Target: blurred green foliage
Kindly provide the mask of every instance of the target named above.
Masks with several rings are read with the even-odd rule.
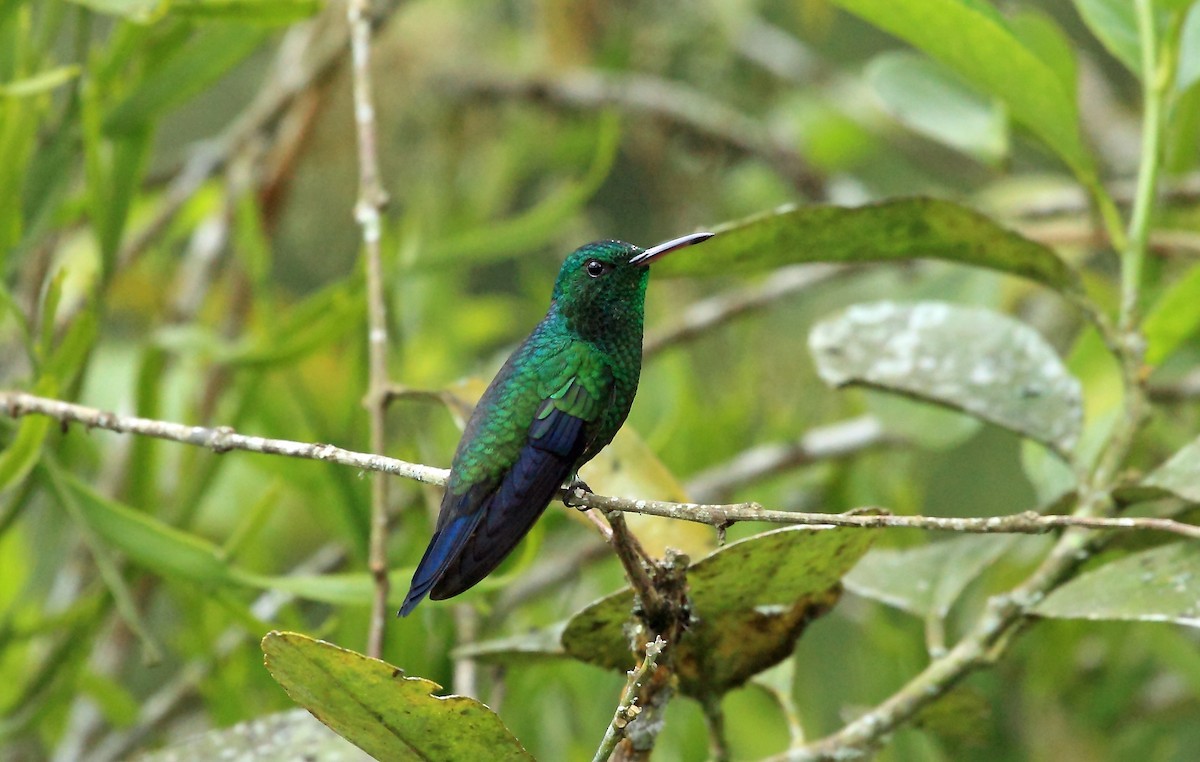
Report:
[[[1175,455],[1200,431],[1198,134],[1200,130],[1200,2],[1153,0],[1151,14],[1161,49],[1161,149],[1148,157],[1139,142],[1143,66],[1134,4],[1123,0],[910,0],[481,3],[379,0],[373,58],[382,179],[390,195],[384,239],[393,382],[409,391],[389,407],[387,455],[444,467],[469,401],[543,312],[560,258],[583,242],[612,236],[645,245],[697,228],[721,228],[727,236],[681,255],[652,280],[647,325],[668,332],[702,299],[726,305],[768,288],[780,267],[822,261],[852,265],[835,277],[757,303],[648,357],[620,457],[593,486],[647,499],[684,499],[691,476],[716,473],[743,452],[865,413],[881,422],[886,439],[838,458],[798,463],[726,485],[728,497],[774,508],[838,512],[869,505],[904,513],[967,517],[1071,507],[1078,472],[1087,470],[1122,419],[1121,369],[1081,309],[1115,314],[1122,281],[1112,221],[1140,202],[1132,180],[1144,161],[1163,167],[1142,288],[1146,350],[1139,372],[1155,403],[1119,469],[1135,515],[1192,517],[1195,461]],[[0,386],[128,414],[366,450],[364,282],[353,215],[357,167],[343,3],[308,0],[0,0]],[[0,417],[0,759],[118,760],[294,706],[263,666],[258,641],[269,629],[292,630],[361,650],[368,624],[369,479],[336,464],[197,448],[30,418]],[[1196,546],[1141,533],[1119,536],[1038,609],[1043,616],[1000,657],[906,724],[880,753],[881,759],[1196,759],[1200,753]],[[887,697],[971,628],[989,596],[1020,583],[1047,553],[1047,538],[942,538],[907,530],[878,534],[834,610],[807,627],[791,659],[720,698],[732,757],[755,759],[828,734]],[[455,650],[556,625],[625,584],[619,565],[577,513],[552,506],[515,558],[472,592],[389,625],[385,661],[451,688],[469,685],[538,760],[590,758],[621,694],[621,675],[537,649],[471,666]],[[1080,383],[1083,426],[1074,471],[1042,447],[996,426],[886,393],[947,400],[900,384],[837,391],[823,385],[807,345],[810,327],[851,305],[882,300],[951,302],[983,316],[980,330],[1036,330]],[[396,479],[388,551],[398,597],[429,536],[438,490]],[[693,761],[709,754],[704,712],[683,696],[672,702],[654,759]],[[716,543],[707,527],[630,520],[650,548],[681,544],[697,557]],[[732,541],[764,530],[742,523],[728,530]]]

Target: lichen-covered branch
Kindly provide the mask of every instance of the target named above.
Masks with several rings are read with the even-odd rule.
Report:
[[[644,658],[635,670],[631,671],[620,702],[601,742],[593,758],[593,762],[603,762],[609,759],[616,748],[617,744],[624,736],[627,726],[636,720],[641,710],[636,700],[648,679],[655,669],[658,658],[667,644],[661,639],[656,637],[654,641],[646,644]]]
[[[1044,534],[1058,529],[1072,527],[1105,530],[1136,530],[1165,532],[1200,540],[1200,526],[1165,518],[1097,516],[1078,513],[1074,515],[1044,515],[1031,511],[999,516],[967,518],[902,515],[856,511],[838,514],[796,512],[766,509],[756,502],[729,504],[682,503],[603,496],[575,488],[566,497],[573,506],[660,516],[722,527],[744,521],[797,525],[858,527],[875,529],[900,528],[967,533]],[[243,435],[227,427],[208,428],[122,415],[17,391],[0,391],[0,411],[13,419],[32,414],[49,416],[66,424],[78,423],[87,427],[159,438],[207,448],[220,453],[236,450],[324,461],[440,486],[446,482],[448,470],[378,455],[356,452],[330,445]],[[1100,490],[1096,494],[1107,499],[1107,494]]]

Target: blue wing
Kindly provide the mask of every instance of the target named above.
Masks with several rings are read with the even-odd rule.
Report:
[[[529,429],[527,439],[513,462],[496,483],[475,486],[459,495],[448,490],[441,504],[439,526],[417,569],[399,614],[406,615],[427,595],[436,600],[452,597],[477,584],[503,561],[535,523],[566,479],[573,474],[593,435],[601,407],[600,401],[573,377],[542,402]]]

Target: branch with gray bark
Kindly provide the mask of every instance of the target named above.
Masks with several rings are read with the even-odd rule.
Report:
[[[652,515],[723,527],[747,521],[793,525],[853,527],[867,529],[901,528],[976,534],[1043,534],[1064,528],[1157,531],[1200,540],[1200,526],[1165,518],[1096,516],[1077,511],[1074,515],[1044,515],[1031,511],[999,516],[967,518],[888,514],[884,509],[873,507],[837,514],[770,510],[755,502],[727,504],[684,503],[603,496],[578,488],[559,494],[576,507]],[[207,448],[218,454],[235,450],[323,461],[440,486],[445,484],[449,470],[373,454],[356,452],[328,444],[308,443],[241,434],[228,427],[209,428],[123,415],[17,391],[0,391],[0,412],[15,419],[30,415],[48,416],[66,425],[77,423],[89,428],[141,435]],[[1095,493],[1110,500],[1106,492]]]

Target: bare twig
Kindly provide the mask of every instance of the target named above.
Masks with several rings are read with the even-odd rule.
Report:
[[[656,637],[654,641],[646,644],[644,658],[635,670],[629,672],[628,680],[619,704],[601,742],[593,758],[593,762],[604,762],[612,755],[619,741],[624,737],[626,728],[638,718],[641,708],[637,703],[637,699],[646,682],[655,669],[658,658],[667,644],[660,638]]]
[[[1200,527],[1169,519],[1146,517],[1108,517],[1084,514],[1066,515],[1042,515],[1032,511],[998,516],[967,518],[851,513],[834,514],[793,512],[767,509],[754,502],[720,505],[644,500],[597,495],[578,488],[565,495],[573,506],[646,514],[719,526],[741,521],[753,521],[794,525],[837,526],[868,528],[902,528],[969,533],[1043,534],[1059,528],[1074,527],[1108,530],[1137,530],[1166,532],[1200,540]],[[0,411],[15,419],[28,414],[44,415],[66,423],[79,423],[88,427],[155,437],[206,448],[222,453],[234,450],[318,460],[396,476],[439,486],[445,483],[449,470],[377,455],[356,452],[329,445],[242,435],[227,427],[208,428],[120,415],[71,403],[13,391],[0,391]],[[1108,497],[1102,490],[1097,495]]]
[[[789,469],[815,462],[846,457],[873,447],[897,441],[886,432],[880,422],[874,416],[863,416],[811,430],[795,441],[761,446],[742,452],[729,461],[712,467],[691,478],[687,486],[688,493],[698,501],[708,503],[724,499],[737,488]]]
[[[510,79],[477,79],[466,82],[465,87],[483,94],[507,98],[518,97],[575,109],[615,107],[666,121],[705,139],[766,161],[790,181],[797,190],[811,200],[822,200],[826,195],[825,178],[806,161],[787,141],[776,138],[760,121],[685,85],[643,74],[615,74],[590,71],[578,71],[552,78]]]
[[[856,270],[849,266],[817,263],[790,266],[778,269],[761,282],[727,291],[691,305],[680,317],[676,324],[649,334],[644,341],[644,357],[650,357],[670,347],[693,339],[707,331],[730,320],[768,306],[777,301]]]
[[[1177,380],[1169,382],[1153,383],[1149,386],[1147,392],[1150,399],[1156,402],[1183,402],[1200,397],[1200,368],[1188,373]]]
[[[646,553],[628,528],[620,511],[612,511],[605,514],[612,529],[609,541],[624,568],[628,579],[649,618],[657,618],[663,610],[664,602],[660,593],[646,568]]]
[[[354,214],[361,227],[364,246],[368,305],[369,388],[364,402],[370,417],[371,449],[378,454],[384,451],[386,438],[386,394],[389,386],[387,366],[388,334],[381,251],[381,210],[388,200],[380,179],[375,116],[370,71],[370,52],[371,30],[367,0],[350,0],[347,11],[350,28],[355,120],[357,131],[359,166],[359,192]],[[381,472],[372,479],[372,500],[369,551],[369,567],[375,581],[376,593],[371,612],[366,655],[379,658],[382,653],[387,616],[389,587],[386,548],[388,526],[387,507],[389,481]]]

